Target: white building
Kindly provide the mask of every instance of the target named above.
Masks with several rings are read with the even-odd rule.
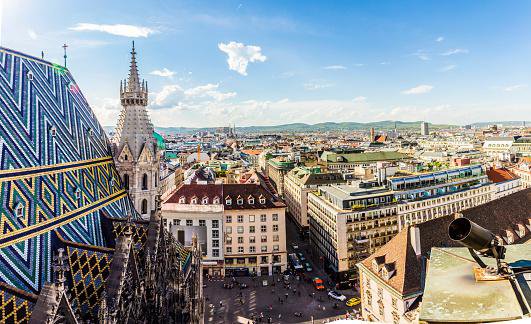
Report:
[[[429,124],[426,122],[422,122],[420,127],[421,129],[421,135],[426,136],[430,135],[429,134]]]
[[[493,136],[485,139],[483,146],[483,151],[489,156],[495,158],[499,160],[506,161],[510,160],[512,155],[514,155],[512,148],[515,139],[516,138],[512,136],[506,137]]]

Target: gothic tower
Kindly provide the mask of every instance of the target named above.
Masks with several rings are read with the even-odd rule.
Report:
[[[129,75],[127,80],[120,83],[120,96],[122,108],[113,140],[115,164],[125,186],[128,190],[136,209],[145,219],[149,219],[150,212],[155,210],[155,198],[157,194],[159,183],[159,153],[157,147],[157,142],[154,136],[154,128],[150,120],[146,109],[148,101],[148,89],[147,84],[144,80],[140,81],[137,68],[135,47],[133,42]]]

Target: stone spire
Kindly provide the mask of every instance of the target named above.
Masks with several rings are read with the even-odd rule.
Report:
[[[134,40],[132,43],[131,59],[130,68],[127,85],[127,91],[130,92],[140,92],[141,88],[140,89],[140,84],[137,65],[136,60],[136,53],[134,45]]]

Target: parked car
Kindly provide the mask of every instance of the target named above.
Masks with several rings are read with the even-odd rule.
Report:
[[[338,292],[333,290],[332,290],[328,292],[328,296],[332,298],[341,301],[345,301],[347,297]]]
[[[315,289],[320,291],[325,290],[324,283],[323,285],[323,280],[317,277],[316,276],[313,280],[313,284],[315,288]]]
[[[291,245],[294,250],[297,250],[298,249],[298,245],[296,243],[292,243]]]
[[[262,286],[265,286],[263,287],[268,286],[268,280],[263,280],[262,282]]]
[[[313,269],[310,263],[308,262],[307,261],[304,265],[306,273],[307,272],[312,272],[313,270]]]
[[[346,303],[346,306],[351,307],[355,306],[361,303],[361,299],[358,297],[352,297],[354,298],[350,298]]]

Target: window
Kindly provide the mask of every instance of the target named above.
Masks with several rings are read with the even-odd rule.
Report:
[[[186,226],[193,226],[193,220],[186,220]]]
[[[237,222],[239,223],[243,223],[243,215],[238,215],[237,218]]]
[[[225,243],[229,245],[232,244],[232,237],[228,236],[227,236],[225,240]]]
[[[278,232],[279,227],[277,226],[279,225],[275,224],[273,226],[273,230],[274,232]]]
[[[262,256],[261,259],[261,263],[263,264],[268,263],[268,256]]]
[[[273,221],[278,221],[278,214],[272,214]]]
[[[207,205],[208,203],[208,197],[203,197],[202,199],[202,203],[203,205]]]
[[[238,253],[244,253],[244,247],[243,246],[239,246],[238,249]]]
[[[259,200],[260,204],[264,205],[266,202],[266,200],[264,196],[262,194],[259,198]]]
[[[237,203],[239,205],[243,205],[243,198],[239,197],[238,196]]]
[[[147,214],[147,208],[148,210],[147,204],[147,200],[145,199],[143,199],[141,205],[141,213],[143,214]]]
[[[225,200],[226,205],[231,205],[232,203],[232,201],[230,197],[226,197]]]
[[[255,215],[249,215],[249,222],[255,222]]]
[[[212,220],[212,228],[219,228],[219,220]]]
[[[279,235],[274,235],[273,237],[273,241],[276,242],[280,241],[279,240]]]
[[[255,253],[256,251],[256,247],[254,246],[250,246],[249,249],[249,253]]]
[[[250,236],[249,239],[249,243],[255,243],[255,236]]]
[[[228,215],[226,217],[226,223],[231,223],[232,221],[232,216]]]
[[[255,200],[254,199],[254,198],[250,196],[248,199],[248,204],[253,205],[254,205]]]
[[[228,253],[232,253],[232,247],[228,246],[226,248],[226,252]]]
[[[76,200],[80,200],[82,191],[81,190],[80,188],[76,188],[75,192],[75,196]]]
[[[219,240],[215,239],[217,240],[212,240],[212,247],[217,247],[215,248],[219,247]]]
[[[148,178],[147,174],[144,173],[142,177],[142,190],[147,190],[148,188]]]
[[[219,238],[219,230],[212,230],[212,238]]]
[[[267,232],[267,226],[265,225],[261,225],[261,232]]]
[[[267,246],[261,246],[261,252],[267,252]]]
[[[232,232],[232,228],[231,226],[227,226],[225,227],[225,231],[227,234],[231,234]]]
[[[219,249],[212,249],[212,256],[215,257],[219,257]]]
[[[249,226],[249,233],[255,233],[255,226]]]
[[[261,215],[260,216],[260,221],[262,222],[266,222],[267,220],[267,215],[263,214]]]
[[[191,204],[197,204],[198,202],[198,201],[197,197],[194,196],[191,200]]]
[[[28,72],[27,74],[28,80],[31,80],[29,81],[33,80],[33,78],[34,76],[32,72]]]
[[[237,229],[237,233],[239,234],[243,234],[244,232],[244,227],[242,226],[238,226]]]
[[[279,251],[279,245],[273,245],[273,251]]]
[[[128,174],[124,174],[123,179],[124,184],[124,188],[127,190],[129,189],[129,176]]]
[[[237,238],[239,244],[243,244],[244,242],[243,236],[242,238],[241,236]]]
[[[220,202],[220,201],[219,197],[215,196],[217,197],[214,197],[213,202],[213,204],[219,204]]]
[[[186,199],[185,196],[181,196],[179,199],[179,203],[181,204],[185,204],[186,203]]]
[[[19,218],[24,216],[24,206],[23,204],[19,202],[16,206],[15,209],[15,214],[17,218]]]
[[[263,243],[267,242],[267,235],[261,235],[261,242]]]
[[[206,226],[206,220],[199,220],[199,226]]]
[[[50,134],[53,137],[55,137],[57,133],[57,130],[55,126],[53,126],[49,128]]]

